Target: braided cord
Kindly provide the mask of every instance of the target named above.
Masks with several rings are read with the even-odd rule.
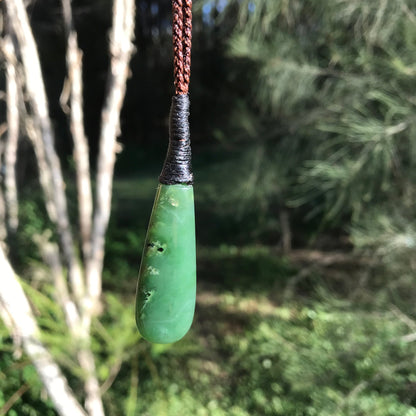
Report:
[[[158,181],[163,184],[170,185],[181,184],[192,185],[193,181],[193,177],[191,165],[191,150],[189,120],[189,109],[190,103],[188,93],[190,78],[191,54],[192,22],[192,0],[172,0],[173,20],[172,28],[174,59],[174,73],[175,95],[172,99],[170,115],[169,138],[169,145],[168,150],[162,171]]]
[[[188,92],[190,79],[191,55],[192,25],[192,0],[172,0],[173,22],[172,28],[173,40],[174,64],[174,72],[175,94],[180,95],[187,94]]]

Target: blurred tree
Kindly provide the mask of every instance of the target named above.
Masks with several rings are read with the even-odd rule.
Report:
[[[112,181],[116,154],[120,148],[116,140],[120,133],[119,118],[124,96],[133,46],[135,5],[133,0],[115,0],[113,4],[113,19],[109,46],[110,58],[106,92],[101,112],[100,145],[97,161],[97,172],[94,202],[91,183],[92,174],[89,162],[89,147],[84,128],[82,54],[79,48],[73,20],[70,0],[62,0],[63,21],[66,34],[66,49],[67,77],[60,99],[61,107],[68,116],[73,144],[75,175],[77,185],[76,198],[79,224],[72,224],[69,212],[69,201],[60,160],[55,144],[56,133],[51,120],[44,80],[37,48],[24,2],[20,0],[6,0],[2,16],[7,24],[1,40],[1,44],[6,70],[7,120],[8,129],[0,152],[5,175],[2,220],[7,219],[8,229],[11,235],[22,232],[18,227],[18,211],[16,177],[16,159],[19,135],[26,134],[30,139],[34,149],[43,196],[43,203],[48,219],[36,233],[28,233],[35,243],[44,262],[49,267],[48,284],[52,288],[45,298],[32,292],[31,302],[42,299],[41,310],[50,316],[41,325],[37,321],[26,294],[7,257],[9,240],[3,233],[0,245],[0,314],[13,336],[17,350],[21,346],[34,365],[58,413],[64,415],[80,415],[103,416],[104,412],[91,332],[93,321],[99,314],[101,307],[102,275],[105,239],[111,208]],[[61,353],[65,350],[77,364],[78,374],[84,384],[85,410],[69,388],[68,382],[52,353],[53,337],[61,346]],[[59,334],[42,334],[41,327],[50,329],[56,319],[59,323],[58,328]]]

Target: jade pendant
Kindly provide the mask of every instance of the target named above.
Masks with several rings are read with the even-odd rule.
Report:
[[[192,324],[195,306],[196,288],[196,260],[194,207],[193,186],[179,184],[171,185],[159,184],[157,191],[146,237],[138,279],[136,302],[136,322],[141,335],[147,340],[154,343],[171,343],[179,340],[186,334]]]

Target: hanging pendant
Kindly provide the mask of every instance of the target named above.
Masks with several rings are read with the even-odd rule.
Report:
[[[150,342],[159,343],[171,343],[179,340],[186,334],[192,323],[195,308],[196,286],[196,263],[194,202],[190,159],[191,155],[188,120],[189,110],[189,99],[187,95],[178,95],[173,97],[170,118],[170,139],[168,152],[160,178],[145,241],[137,288],[136,303],[136,322],[141,335]]]
[[[143,254],[143,258],[139,274],[139,282],[137,292],[136,319],[138,328],[142,336],[149,341],[157,343],[170,343],[181,339],[188,331],[192,323],[195,305],[196,283],[195,232],[193,189],[192,185],[169,185],[159,184],[150,221]]]

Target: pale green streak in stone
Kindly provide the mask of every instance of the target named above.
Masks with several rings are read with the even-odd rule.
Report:
[[[186,334],[192,323],[195,307],[196,285],[196,260],[193,186],[189,185],[167,185],[159,184],[157,191],[144,247],[138,282],[136,302],[136,322],[141,335],[150,342],[159,343],[169,343],[177,341]]]

